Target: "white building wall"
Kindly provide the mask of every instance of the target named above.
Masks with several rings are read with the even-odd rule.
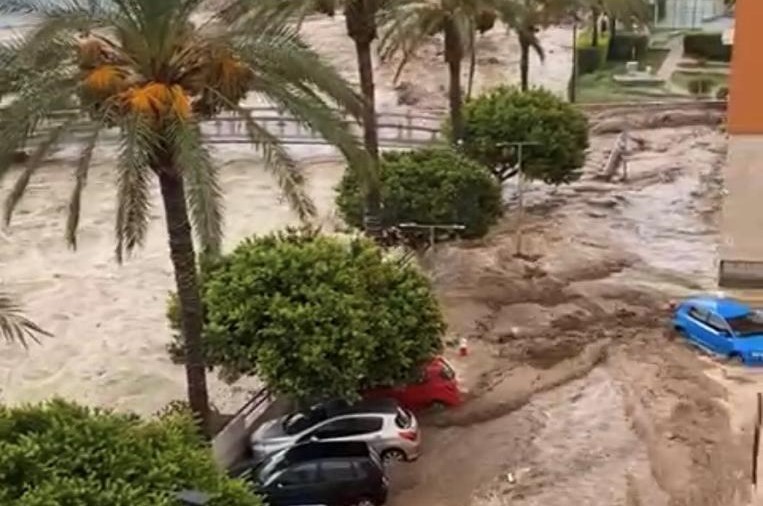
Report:
[[[723,14],[725,9],[723,0],[665,0],[665,8],[664,17],[659,19],[657,9],[655,9],[655,26],[659,28],[698,29],[702,28],[703,22],[705,19]],[[653,0],[653,4],[657,4],[661,0]]]

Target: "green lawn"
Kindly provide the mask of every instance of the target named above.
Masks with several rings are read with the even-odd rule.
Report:
[[[608,62],[605,68],[595,73],[579,76],[577,87],[577,101],[583,103],[617,102],[626,101],[652,101],[676,96],[669,93],[661,87],[646,87],[624,86],[614,81],[613,76],[625,72],[625,62]],[[659,69],[667,56],[668,50],[650,48],[640,63],[640,67],[643,71],[647,66],[651,66],[655,72]]]
[[[711,81],[711,87],[714,89],[728,85],[728,76],[720,73],[708,72],[704,72],[700,73],[696,72],[686,72],[679,70],[672,74],[671,78],[671,82],[675,85],[688,90],[689,84],[691,81],[701,79]]]
[[[623,86],[613,80],[613,73],[607,70],[582,76],[578,79],[577,92],[577,102],[582,103],[597,103],[616,102],[639,101],[651,101],[658,100],[673,96],[660,87],[645,87]]]

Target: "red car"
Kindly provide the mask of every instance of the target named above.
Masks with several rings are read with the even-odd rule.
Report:
[[[451,365],[442,357],[436,357],[427,366],[423,368],[421,378],[415,383],[394,387],[382,387],[367,391],[363,395],[367,398],[382,398],[386,397],[395,399],[403,406],[412,410],[416,410],[431,407],[444,407],[455,406],[461,403],[461,396],[455,372]]]

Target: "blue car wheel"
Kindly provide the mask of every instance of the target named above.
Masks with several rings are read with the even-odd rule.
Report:
[[[744,359],[742,355],[738,353],[731,353],[728,358],[731,363],[735,365],[744,365]]]

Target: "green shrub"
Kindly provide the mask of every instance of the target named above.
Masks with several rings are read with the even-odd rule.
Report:
[[[535,89],[524,92],[516,88],[501,86],[467,103],[464,108],[465,124],[465,134],[462,148],[464,153],[490,169],[499,180],[504,180],[514,175],[518,161],[518,151],[510,146],[514,142],[537,142],[538,146],[524,146],[524,174],[531,179],[540,180],[550,184],[568,183],[578,178],[585,159],[585,152],[588,146],[588,125],[586,117],[580,110],[546,90]]]
[[[392,226],[407,222],[426,224],[459,224],[465,226],[462,235],[470,238],[483,236],[502,214],[501,187],[484,167],[448,148],[435,148],[404,152],[385,153],[382,158],[380,168],[383,207],[382,220],[384,226]],[[363,203],[361,188],[353,172],[348,170],[339,184],[336,203],[346,222],[358,228],[362,227]]]
[[[684,36],[684,55],[700,59],[729,62],[731,59],[732,50],[731,46],[724,45],[722,41],[722,34],[718,33],[692,33]]]
[[[208,446],[203,443],[190,416],[176,412],[164,415],[160,420],[144,421],[133,415],[125,415],[93,410],[60,400],[54,400],[41,405],[0,409],[0,504],[18,506],[177,506],[178,502],[172,494],[183,489],[196,489],[213,495],[211,506],[259,506],[261,502],[244,483],[225,477],[214,463]]]
[[[354,399],[360,389],[381,384],[388,385],[411,379],[419,367],[440,351],[444,325],[440,310],[426,277],[414,267],[383,258],[382,250],[366,238],[341,238],[317,235],[313,232],[289,230],[285,232],[246,240],[206,272],[202,288],[206,319],[204,342],[207,364],[221,369],[224,378],[231,379],[244,375],[259,375],[273,391],[301,400],[338,396]]]
[[[613,61],[641,61],[646,57],[647,53],[649,40],[648,36],[643,34],[623,33],[618,33],[611,39],[608,52],[608,60]]]
[[[577,61],[578,75],[584,75],[594,73],[602,67],[601,58],[604,53],[601,48],[586,47],[577,49]]]
[[[583,31],[579,34],[577,42],[578,74],[583,75],[594,72],[604,67],[606,63],[609,44],[609,32],[603,32],[599,34],[598,46],[592,46],[592,31],[589,29]]]

